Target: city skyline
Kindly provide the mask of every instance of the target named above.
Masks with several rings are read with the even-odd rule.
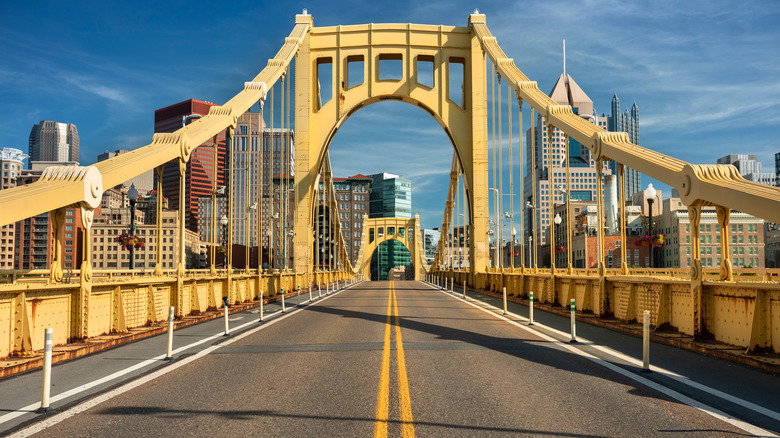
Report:
[[[776,78],[780,65],[780,57],[774,48],[780,40],[780,32],[774,24],[780,14],[780,6],[770,2],[698,2],[643,5],[573,3],[553,6],[539,1],[478,5],[461,2],[394,3],[380,10],[355,2],[342,2],[337,9],[308,4],[315,26],[377,22],[408,22],[465,26],[469,15],[477,5],[509,57],[547,93],[561,73],[561,40],[568,40],[567,70],[594,101],[597,114],[607,113],[614,93],[642,107],[642,146],[694,163],[714,163],[717,157],[741,151],[758,155],[765,169],[772,169],[780,114]],[[25,150],[30,127],[42,120],[54,120],[79,126],[81,165],[94,163],[101,152],[123,148],[133,149],[151,142],[154,109],[190,98],[223,103],[264,67],[292,28],[294,15],[308,5],[301,3],[286,5],[267,2],[218,6],[197,2],[185,11],[168,4],[150,8],[117,5],[7,5],[7,25],[0,33],[0,51],[9,62],[0,68],[0,93],[15,109],[2,121],[7,147]],[[452,149],[439,125],[412,106],[389,102],[367,107],[348,120],[333,141],[331,154],[335,175],[397,173],[414,181],[414,213],[420,213],[425,228],[440,227]],[[218,23],[195,38],[187,33],[207,22]],[[75,32],[67,23],[79,22]]]

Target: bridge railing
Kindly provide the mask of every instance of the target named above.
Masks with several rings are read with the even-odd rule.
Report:
[[[575,299],[576,311],[630,323],[640,321],[644,310],[650,311],[652,328],[659,331],[675,332],[687,339],[707,338],[754,352],[780,352],[780,337],[772,335],[780,330],[780,313],[770,310],[780,302],[780,283],[763,281],[761,276],[777,278],[780,270],[756,270],[746,269],[739,272],[741,282],[718,281],[718,271],[707,271],[707,278],[702,282],[700,303],[696,305],[697,295],[686,270],[665,270],[662,275],[643,276],[635,275],[619,275],[619,271],[604,276],[555,274],[525,270],[521,272],[489,272],[473,275],[466,271],[437,271],[430,274],[441,279],[453,279],[459,288],[465,281],[470,286],[500,294],[505,286],[509,296],[527,300],[530,292],[534,293],[534,301],[562,309],[568,308],[571,299]],[[707,328],[705,333],[695,330],[698,324]],[[704,321],[696,322],[701,317]]]

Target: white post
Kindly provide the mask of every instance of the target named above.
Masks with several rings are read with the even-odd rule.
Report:
[[[576,333],[575,316],[576,310],[575,299],[573,298],[571,299],[570,308],[570,313],[571,317],[570,321],[571,331],[571,336],[570,343],[575,343],[577,342],[576,337]]]
[[[318,297],[320,298],[322,297],[321,290],[321,283],[318,279]]]
[[[506,287],[503,287],[503,315],[506,315],[507,313],[507,302]]]
[[[281,291],[281,295],[282,309],[282,313],[284,313],[286,312],[285,301],[284,289],[282,286]]]
[[[168,326],[167,349],[165,360],[172,360],[173,333],[174,327],[174,313],[175,309],[173,305],[169,309]]]
[[[259,305],[260,320],[261,322],[264,321],[264,295],[262,289],[260,291],[260,307]]]
[[[51,377],[52,348],[53,342],[53,328],[45,328],[45,335],[44,354],[43,373],[42,392],[41,401],[41,405],[38,411],[40,413],[50,411],[50,399]]]
[[[533,325],[534,323],[534,317],[533,313],[534,307],[534,295],[533,291],[529,291],[529,325]]]
[[[310,303],[313,299],[312,296],[312,286],[310,281],[309,284],[309,301]]]
[[[466,296],[466,281],[464,281],[463,284],[463,297],[465,300]]]
[[[645,310],[643,316],[643,372],[650,372],[649,361],[649,336],[650,316],[650,312],[647,310]]]
[[[227,301],[225,301],[224,304],[224,336],[229,336],[229,314]]]
[[[301,292],[300,285],[297,285],[297,305],[300,306],[300,298]]]

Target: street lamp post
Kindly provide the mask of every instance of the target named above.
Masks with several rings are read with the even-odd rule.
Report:
[[[554,269],[556,265],[557,253],[556,249],[553,245],[557,246],[556,242],[552,242],[551,245],[552,261],[552,265]],[[556,229],[562,223],[562,219],[559,213],[554,217],[554,221]]]
[[[655,198],[656,194],[656,190],[650,182],[647,188],[643,191],[648,204],[648,236],[652,236],[652,221],[653,213],[652,208]],[[652,238],[650,238],[648,242],[649,254],[650,268],[654,268],[653,257],[653,248]]]
[[[223,267],[228,267],[226,262],[227,258],[227,228],[229,220],[227,216],[223,215],[220,220],[220,224],[222,225],[222,237],[223,249],[224,253],[223,254]]]
[[[504,264],[499,261],[499,243],[501,220],[499,216],[499,192],[497,188],[489,188],[489,190],[494,192],[494,215],[496,227],[495,234],[494,238],[495,246],[494,256],[496,261],[495,266],[500,268]]]
[[[535,249],[532,245],[533,245],[533,240],[532,235],[534,230],[532,225],[534,218],[534,205],[530,201],[526,201],[525,207],[529,212],[528,228],[529,230],[529,262],[528,269],[536,268],[535,263],[535,257],[533,256]]]
[[[129,188],[127,195],[129,199],[130,207],[130,233],[132,237],[136,236],[135,216],[135,212],[136,204],[138,196],[138,191],[131,182],[130,190]],[[129,250],[129,268],[132,270],[134,267],[134,250],[135,244],[134,241]]]

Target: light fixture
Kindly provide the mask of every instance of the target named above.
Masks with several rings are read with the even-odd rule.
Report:
[[[133,183],[131,183],[131,185],[127,193],[128,199],[132,202],[134,203],[137,199],[139,195],[139,194]]]
[[[657,192],[654,188],[652,183],[649,183],[647,188],[644,190],[644,194],[646,199],[655,199]]]
[[[555,219],[554,217],[554,222],[556,225],[560,225],[562,221],[560,214],[556,214]]]
[[[223,215],[220,220],[221,225],[226,226],[227,226],[229,221],[227,217],[228,216]]]

